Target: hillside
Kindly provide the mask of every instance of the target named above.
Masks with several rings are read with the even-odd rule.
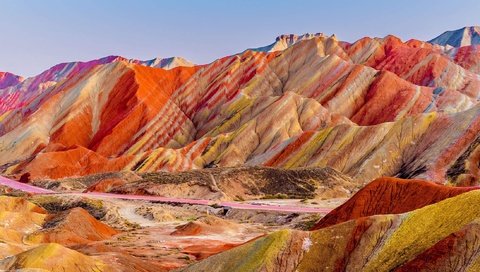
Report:
[[[466,27],[444,33],[430,41],[406,40],[391,35],[347,41],[323,33],[279,35],[272,44],[252,48],[202,64],[195,64],[181,57],[140,60],[116,56],[58,64],[33,77],[24,77],[0,71],[0,270],[29,269],[43,271],[434,271],[480,271],[480,227],[480,52],[479,27]]]
[[[442,182],[448,179],[457,184],[477,184],[478,172],[474,166],[477,156],[478,97],[480,93],[480,79],[470,62],[448,54],[441,47],[414,40],[404,42],[393,36],[382,38],[365,38],[350,44],[324,35],[307,35],[293,39],[284,49],[271,52],[249,51],[223,58],[204,66],[180,67],[168,70],[147,67],[118,57],[70,65],[68,71],[59,66],[2,91],[15,92],[16,97],[0,118],[0,168],[4,174],[19,176],[28,172],[35,178],[58,178],[126,170],[148,172],[161,170],[180,171],[216,166],[224,167],[248,165],[260,165],[286,168],[299,167],[331,167],[365,183],[380,176],[416,177]],[[352,144],[362,149],[341,149]],[[368,135],[368,143],[360,143],[365,137],[360,135]],[[438,138],[438,131],[444,131],[442,137]]]

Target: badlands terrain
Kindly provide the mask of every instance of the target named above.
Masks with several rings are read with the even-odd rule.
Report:
[[[480,27],[466,27],[444,33],[429,41],[412,40],[404,41],[394,36],[379,38],[366,37],[354,42],[346,42],[325,34],[281,35],[273,44],[247,50],[200,66],[178,57],[144,61],[115,56],[89,61],[58,64],[36,76],[27,78],[6,72],[0,74],[0,270],[34,269],[43,271],[480,271],[480,122]]]

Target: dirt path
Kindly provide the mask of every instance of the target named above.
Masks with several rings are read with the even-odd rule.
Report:
[[[130,222],[131,223],[137,224],[141,227],[150,227],[155,226],[158,224],[155,222],[147,219],[140,215],[136,213],[136,210],[137,206],[132,203],[121,203],[117,202],[118,210],[118,214],[124,219]]]

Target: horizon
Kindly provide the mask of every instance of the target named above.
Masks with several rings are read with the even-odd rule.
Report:
[[[306,0],[302,6],[289,1],[264,1],[260,3],[251,0],[226,4],[219,1],[201,3],[194,1],[136,1],[133,6],[130,1],[103,1],[99,3],[92,0],[66,3],[57,0],[40,1],[5,1],[0,22],[7,26],[4,31],[5,40],[0,54],[1,62],[0,71],[13,73],[25,77],[31,77],[59,63],[91,60],[113,55],[127,58],[144,60],[156,58],[182,57],[196,64],[205,64],[222,57],[238,53],[247,49],[269,45],[275,41],[275,37],[285,34],[323,33],[327,35],[336,35],[339,40],[353,42],[363,37],[383,37],[387,35],[394,35],[405,41],[410,39],[429,40],[447,31],[480,24],[478,19],[469,20],[480,7],[480,2],[468,0],[456,2],[456,9],[438,4],[438,1],[423,1],[419,3],[411,0],[400,3],[385,3],[376,0],[363,3],[347,0],[334,3],[322,3]],[[448,18],[441,21],[435,20],[438,14]]]

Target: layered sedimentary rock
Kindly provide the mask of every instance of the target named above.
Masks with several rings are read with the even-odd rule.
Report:
[[[175,268],[201,260],[184,270],[190,271],[347,271],[478,270],[480,193],[470,186],[480,183],[480,62],[474,27],[459,33],[444,34],[430,43],[416,40],[402,41],[396,37],[364,38],[350,44],[322,34],[280,36],[274,44],[225,57],[205,65],[194,65],[181,58],[155,59],[148,61],[131,60],[114,56],[92,61],[60,64],[35,77],[24,79],[8,74],[0,74],[0,172],[13,178],[58,189],[213,199],[236,200],[282,197],[320,200],[324,198],[347,197],[369,181],[374,180],[345,203],[319,221],[313,231],[281,230],[238,246],[263,232],[251,236],[251,229],[212,216],[201,217],[171,229],[164,236],[168,243],[153,235],[144,241],[145,248],[133,248],[120,241],[130,236],[117,237],[118,231],[99,221],[81,207],[49,212],[21,198],[0,198],[0,269],[34,268],[49,270],[99,270],[144,271]],[[145,206],[138,210],[131,204],[122,203],[116,211],[147,226],[156,213]],[[191,242],[189,237],[224,237],[230,235],[243,239]],[[151,241],[171,246],[164,257],[151,250]],[[156,211],[160,217],[175,218],[165,211]],[[167,254],[189,258],[180,261]],[[449,187],[440,184],[468,186]]]
[[[74,208],[70,210],[49,216],[46,221],[41,230],[34,233],[28,237],[28,240],[37,243],[57,243],[68,246],[87,244],[96,241],[105,240],[118,233],[118,232],[107,225],[97,220],[85,210],[81,208]]]
[[[158,264],[149,264],[138,258],[123,253],[121,249],[102,251],[91,254],[81,252],[86,248],[102,241],[112,238],[120,232],[97,220],[84,209],[79,207],[69,209],[56,213],[47,210],[21,197],[0,196],[0,270],[5,271],[21,270],[50,271],[163,271]],[[59,203],[50,202],[47,196],[44,203],[49,208],[63,208]],[[87,207],[87,200],[83,199],[83,205]]]
[[[342,42],[324,35],[284,36],[285,46],[278,50],[248,50],[240,54],[223,58],[208,65],[176,68],[167,70],[144,66],[158,66],[159,61],[141,62],[112,57],[85,63],[64,64],[14,86],[0,91],[12,103],[2,103],[3,113],[0,118],[0,170],[5,174],[19,176],[28,172],[35,178],[58,178],[124,170],[147,172],[162,170],[179,171],[220,166],[260,165],[286,168],[303,167],[332,167],[364,183],[381,176],[417,177],[439,182],[465,185],[478,183],[480,172],[478,168],[479,152],[478,146],[480,77],[477,73],[477,56],[473,51],[460,48],[455,52],[445,47],[415,40],[404,42],[393,36],[382,38],[365,38],[353,43]]]
[[[468,271],[476,271],[480,262],[478,238],[479,233],[478,222],[480,211],[475,205],[480,199],[480,191],[471,191],[410,212],[397,215],[380,215],[360,218],[319,230],[310,232],[283,230],[211,257],[187,268],[182,271],[409,271],[416,269],[427,271],[451,271],[455,270]]]
[[[448,51],[448,55],[458,64],[466,69],[480,75],[480,45],[473,45],[471,46],[467,46],[458,48],[454,48]]]
[[[50,244],[44,244],[24,252],[18,254],[1,261],[0,268],[7,270],[28,269],[35,269],[35,271],[114,271],[112,267],[109,267],[104,263],[96,258],[84,255],[76,251],[67,248],[59,244],[52,243]]]
[[[25,79],[21,77],[8,73],[0,73],[0,103],[0,117],[6,113],[17,110],[17,116],[19,113],[23,117],[34,109],[23,109],[28,105],[32,106],[35,104],[41,103],[49,98],[50,91],[56,84],[88,72],[96,66],[109,63],[121,61],[152,67],[171,69],[180,66],[193,66],[193,64],[183,58],[175,57],[162,59],[160,58],[144,61],[132,59],[128,59],[118,56],[109,56],[101,59],[84,62],[75,62],[63,63],[56,65],[36,76]]]
[[[1,196],[0,201],[1,232],[0,237],[0,259],[23,252],[32,248],[41,243],[55,242],[61,244],[70,246],[82,244],[86,241],[97,241],[105,239],[117,233],[118,232],[98,221],[81,208],[77,208],[67,212],[65,215],[51,215],[44,209],[22,198]],[[37,252],[41,249],[34,249],[33,252]],[[33,253],[28,256],[34,257]]]
[[[21,76],[15,75],[11,73],[5,72],[0,72],[0,89],[2,89],[19,84],[23,79]]]
[[[384,214],[398,214],[412,211],[428,205],[434,204],[445,199],[473,190],[480,189],[476,187],[454,187],[441,185],[423,180],[390,178],[380,178],[371,182],[359,191],[345,203],[335,209],[320,220],[313,228],[312,230],[324,228],[351,220],[369,216]]]

